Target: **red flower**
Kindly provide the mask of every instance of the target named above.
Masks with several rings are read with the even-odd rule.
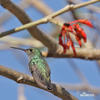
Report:
[[[77,23],[80,23],[85,24],[90,27],[92,28],[93,26],[91,22],[86,19],[78,19],[80,20],[76,20],[68,23],[72,24],[75,23],[73,24]]]
[[[87,43],[87,38],[86,34],[82,28],[80,27],[78,23],[81,23],[86,25],[92,28],[93,26],[91,22],[85,19],[78,19],[80,20],[76,20],[68,23],[64,23],[62,27],[61,32],[59,35],[59,44],[63,46],[64,52],[65,54],[66,52],[66,50],[69,49],[70,45],[71,46],[75,56],[76,56],[76,53],[74,44],[70,36],[70,33],[73,33],[75,35],[76,39],[77,40],[80,47],[82,46],[81,39],[83,39],[85,43],[86,41]],[[67,38],[67,44],[65,41]]]
[[[76,39],[79,43],[79,44],[81,48],[81,39],[83,39],[85,43],[87,41],[87,37],[85,32],[84,31],[79,25],[80,24],[74,24],[73,27],[76,33],[75,36],[76,34]]]

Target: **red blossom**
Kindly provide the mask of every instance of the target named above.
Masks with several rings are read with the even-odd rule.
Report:
[[[85,19],[78,19],[80,20],[76,20],[68,23],[72,24],[75,23],[73,24],[78,23],[86,24],[88,26],[92,28],[94,26],[92,24],[89,20]]]
[[[90,27],[93,28],[93,26],[91,22],[86,19],[79,19],[78,22],[84,24],[85,24]]]
[[[78,23],[81,23],[86,25],[92,28],[93,26],[91,22],[85,19],[78,19],[80,20],[76,20],[68,23],[64,23],[62,27],[61,32],[59,35],[59,44],[63,46],[64,52],[65,54],[66,52],[66,50],[70,48],[71,45],[74,55],[75,57],[76,55],[76,53],[74,43],[71,38],[70,35],[70,33],[74,34],[76,38],[76,40],[77,40],[80,47],[82,46],[81,39],[83,39],[85,43],[86,41],[87,43],[87,38],[86,34],[82,28],[80,27]],[[67,39],[67,43],[65,43],[66,37]]]
[[[73,27],[76,33],[76,37],[80,38],[78,39],[83,39],[85,43],[87,41],[87,37],[85,32],[84,31],[79,25],[80,24],[74,24]]]

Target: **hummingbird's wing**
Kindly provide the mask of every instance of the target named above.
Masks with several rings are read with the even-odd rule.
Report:
[[[49,78],[50,77],[50,71],[49,72],[49,73],[45,72],[44,73],[42,72],[41,71],[37,66],[39,66],[33,62],[32,64],[29,64],[30,72],[31,70],[32,75],[34,78],[36,82],[40,87],[51,90],[52,88],[51,84],[51,80],[49,79],[49,80],[45,79],[48,77]],[[48,68],[50,67],[47,68],[46,66],[47,70],[49,70]],[[46,78],[45,76],[46,74]]]

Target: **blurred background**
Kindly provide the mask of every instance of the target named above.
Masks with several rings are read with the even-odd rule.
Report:
[[[51,70],[51,78],[52,82],[54,82],[58,84],[60,84],[68,90],[71,94],[75,96],[80,100],[100,100],[100,61],[93,61],[77,59],[61,58],[46,58]],[[34,46],[40,48],[41,50],[45,50],[45,46],[41,43],[32,37],[27,30],[24,30],[8,36],[1,38],[0,39],[0,65],[3,65],[22,73],[31,74],[29,73],[28,64],[28,59],[26,54],[20,51],[10,49],[11,46],[17,46],[25,48],[28,48]],[[72,21],[78,19],[87,19],[91,21],[94,26],[94,28],[92,29],[84,25],[82,25],[82,26],[87,34],[88,38],[88,42],[86,45],[87,48],[95,48],[99,49],[100,47],[100,3],[96,3],[94,4],[67,12],[57,17],[60,21],[67,22]],[[40,89],[26,85],[21,85],[11,80],[4,77],[0,76],[0,99],[3,100],[8,100],[6,99],[13,100],[61,100],[61,99],[55,96],[50,93]],[[12,0],[12,2],[19,6],[19,7],[25,11],[30,18],[34,21],[38,20],[54,12],[59,10],[69,4],[76,4],[81,3],[86,1],[88,0]],[[11,13],[7,10],[0,6],[0,32],[6,31],[11,29],[22,25],[20,21]],[[61,28],[53,24],[49,23],[45,24],[38,25],[39,29],[46,34],[48,34],[55,38],[57,41],[58,39],[58,35],[60,31]]]

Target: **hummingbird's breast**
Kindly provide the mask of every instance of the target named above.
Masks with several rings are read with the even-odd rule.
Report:
[[[37,67],[39,71],[43,76],[47,78],[48,77],[49,77],[50,70],[49,69],[48,65],[44,58],[40,56],[41,57],[37,56],[34,56],[30,61],[31,66],[29,67],[34,67],[34,64],[36,68]]]
[[[33,56],[30,60],[29,64],[29,68],[32,74],[35,78],[35,79],[38,84],[42,84],[43,86],[43,84],[48,87],[51,85],[50,74],[50,70],[46,61],[42,56]]]

